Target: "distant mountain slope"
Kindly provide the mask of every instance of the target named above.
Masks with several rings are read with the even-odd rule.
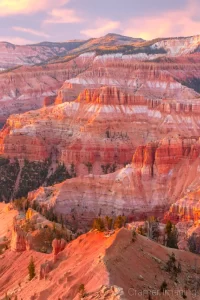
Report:
[[[86,41],[68,41],[70,42],[57,43],[45,42],[33,45],[16,45],[6,42],[0,42],[0,69],[6,69],[11,68],[22,65],[32,65],[45,62],[53,57],[62,56],[67,54],[71,50],[82,45]]]
[[[95,39],[83,40],[75,40],[64,42],[51,42],[45,41],[37,44],[27,45],[15,45],[8,42],[0,42],[0,69],[6,69],[11,68],[22,65],[31,65],[43,63],[53,58],[56,59],[56,58],[66,56],[69,51],[73,53],[78,53],[72,51],[77,48],[78,48],[78,52],[85,52],[89,50],[95,49],[100,46],[112,47],[119,45],[128,45],[137,42],[144,41],[141,39],[133,38],[119,35],[115,34],[109,34],[104,37],[99,38]]]
[[[57,59],[53,59],[49,62],[54,63],[58,61],[65,61],[73,58],[84,53],[92,52],[96,55],[120,54],[123,55],[135,55],[135,58],[141,60],[151,60],[156,59],[159,57],[177,57],[194,53],[198,53],[200,48],[200,35],[188,37],[161,38],[146,41],[141,39],[127,37],[114,34],[109,34],[104,37],[88,40],[87,42],[72,50],[65,56]]]
[[[90,39],[84,44],[77,48],[77,52],[76,49],[74,52],[73,50],[70,52],[75,53],[80,51],[84,51],[89,49],[92,50],[102,46],[103,47],[112,47],[117,46],[115,47],[126,45],[130,45],[134,43],[144,42],[144,40],[140,38],[134,38],[120,35],[116,34],[111,34],[111,33],[99,38]]]
[[[119,53],[125,55],[134,55],[138,56],[142,59],[148,59],[147,55],[151,55],[151,59],[157,59],[157,56],[177,56],[195,53],[199,53],[200,45],[200,35],[188,37],[164,38],[155,39],[148,41],[146,41],[140,38],[135,38],[124,36],[117,34],[111,33],[99,38],[94,38],[87,40],[74,40],[60,43],[56,42],[50,42],[46,41],[41,43],[30,45],[25,45],[21,46],[12,44],[7,42],[0,42],[0,70],[12,68],[17,66],[26,65],[44,64],[48,62],[55,63],[67,61],[82,54],[94,51],[95,55],[114,54]]]
[[[180,38],[174,38],[156,39],[149,41],[144,41],[140,39],[135,39],[114,34],[109,34],[104,37],[97,39],[93,39],[86,41],[71,41],[64,43],[54,43],[44,42],[37,45],[17,46],[7,43],[0,43],[0,68],[2,64],[16,67],[11,68],[0,73],[0,119],[1,127],[10,114],[20,113],[34,109],[42,108],[45,97],[56,97],[59,88],[59,93],[61,101],[70,101],[76,99],[80,91],[90,86],[97,87],[104,85],[119,86],[123,86],[127,89],[132,88],[148,97],[166,98],[165,94],[175,90],[172,88],[168,89],[166,83],[172,81],[195,90],[196,92],[200,92],[199,82],[200,78],[200,53],[198,52],[200,41],[200,36]],[[68,87],[69,84],[76,84],[76,88]],[[47,103],[52,103],[53,99],[47,99]],[[180,95],[176,94],[176,98],[180,100]],[[27,65],[36,63],[36,65],[27,66]],[[180,89],[181,94],[185,89]],[[24,64],[21,68],[18,64]],[[164,86],[160,82],[165,82]]]

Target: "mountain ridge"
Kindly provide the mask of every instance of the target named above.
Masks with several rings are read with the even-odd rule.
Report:
[[[5,41],[0,42],[0,56],[4,59],[0,63],[0,69],[6,69],[22,65],[29,65],[42,64],[50,62],[53,63],[69,59],[81,54],[94,51],[98,54],[109,53],[120,53],[135,54],[139,53],[166,54],[169,52],[163,47],[159,46],[159,43],[168,43],[170,46],[170,41],[182,41],[191,39],[194,40],[196,39],[200,41],[200,35],[185,37],[177,37],[159,38],[146,41],[140,38],[135,38],[113,33],[108,33],[108,34],[99,38],[92,38],[84,40],[77,40],[62,42],[51,42],[45,41],[38,43],[23,45],[16,45]],[[195,51],[199,52],[200,43],[190,51]],[[157,45],[154,48],[153,45]]]

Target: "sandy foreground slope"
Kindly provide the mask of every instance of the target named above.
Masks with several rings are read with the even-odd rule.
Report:
[[[189,290],[185,290],[188,299],[193,299],[190,289],[195,288],[198,283],[200,264],[200,257],[194,255],[188,252],[173,250],[176,256],[177,262],[181,263],[182,271],[178,275],[176,284],[172,275],[164,270],[164,266],[168,259],[167,254],[172,254],[172,249],[168,249],[149,240],[145,237],[139,235],[134,243],[131,240],[131,232],[125,229],[122,229],[114,234],[109,238],[105,237],[104,233],[90,232],[82,236],[68,244],[64,251],[59,254],[57,261],[53,266],[53,270],[48,274],[46,279],[39,280],[39,269],[41,264],[48,260],[52,260],[52,255],[45,254],[32,251],[27,251],[19,253],[8,250],[0,257],[0,300],[4,297],[6,292],[9,294],[17,295],[17,299],[21,299],[25,300],[34,299],[42,300],[47,299],[79,299],[80,296],[78,290],[80,285],[84,283],[87,294],[85,299],[148,299],[147,293],[154,295],[152,299],[181,299],[180,294],[186,286]],[[31,256],[33,256],[36,266],[36,277],[31,281],[28,280],[28,274],[27,267]],[[161,285],[164,280],[167,281],[169,293],[163,296],[159,291]]]
[[[15,210],[8,211],[8,206],[3,203],[0,203],[0,243],[4,237],[5,236],[6,236],[11,228],[13,222],[13,218],[19,213]]]

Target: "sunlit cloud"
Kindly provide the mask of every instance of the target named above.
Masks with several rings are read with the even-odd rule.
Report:
[[[195,15],[198,7],[196,2],[198,1],[190,0],[188,6],[186,10],[173,11],[162,14],[158,16],[155,16],[135,18],[129,21],[129,23],[125,29],[124,27],[123,34],[128,35],[134,37],[140,37],[149,40],[158,37],[185,36],[196,35],[200,34],[200,20],[193,18]]]
[[[12,27],[13,30],[21,32],[28,33],[33,35],[47,38],[50,37],[49,35],[45,33],[38,30],[34,30],[30,28],[26,28],[14,26],[15,27]]]
[[[30,14],[41,11],[45,11],[48,9],[52,9],[56,7],[59,7],[69,2],[69,0],[19,0],[0,0],[0,16],[4,16],[22,14]]]
[[[39,0],[0,0],[0,19],[4,25],[0,27],[0,36],[10,37],[12,42],[17,39],[17,43],[29,43],[32,38],[34,43],[42,40],[57,41],[69,39],[79,39],[104,36],[108,33],[116,33],[129,36],[150,39],[158,37],[184,36],[200,34],[199,0],[169,0],[166,2],[155,0],[151,1],[143,0],[139,1],[125,0],[129,4],[124,6],[124,12],[119,16],[118,12],[123,6],[123,0],[117,0],[114,9],[113,8],[115,0]],[[96,7],[83,3],[90,3],[94,2],[100,5]],[[61,30],[63,24],[67,24],[65,30]],[[158,3],[156,8],[155,3]],[[23,38],[20,39],[20,34]]]
[[[45,21],[44,19],[44,23],[56,23],[54,24],[61,23],[79,23],[83,20],[77,16],[75,11],[70,9],[53,9],[50,13],[49,11],[49,16]]]
[[[95,23],[95,28],[91,29],[86,29],[81,31],[81,34],[83,34],[89,37],[100,37],[106,34],[114,31],[120,28],[120,22],[109,20],[102,19],[98,19]]]

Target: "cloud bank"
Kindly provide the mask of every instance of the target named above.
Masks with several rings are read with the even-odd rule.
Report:
[[[0,19],[4,25],[0,27],[0,37],[8,38],[8,41],[17,41],[23,43],[30,40],[30,34],[33,44],[44,40],[55,41],[64,41],[74,39],[85,39],[93,37],[100,37],[110,33],[116,33],[133,37],[140,37],[147,40],[159,37],[188,36],[200,34],[200,21],[199,10],[200,0],[170,0],[166,1],[154,0],[142,0],[138,1],[128,0],[50,0],[0,0]]]

